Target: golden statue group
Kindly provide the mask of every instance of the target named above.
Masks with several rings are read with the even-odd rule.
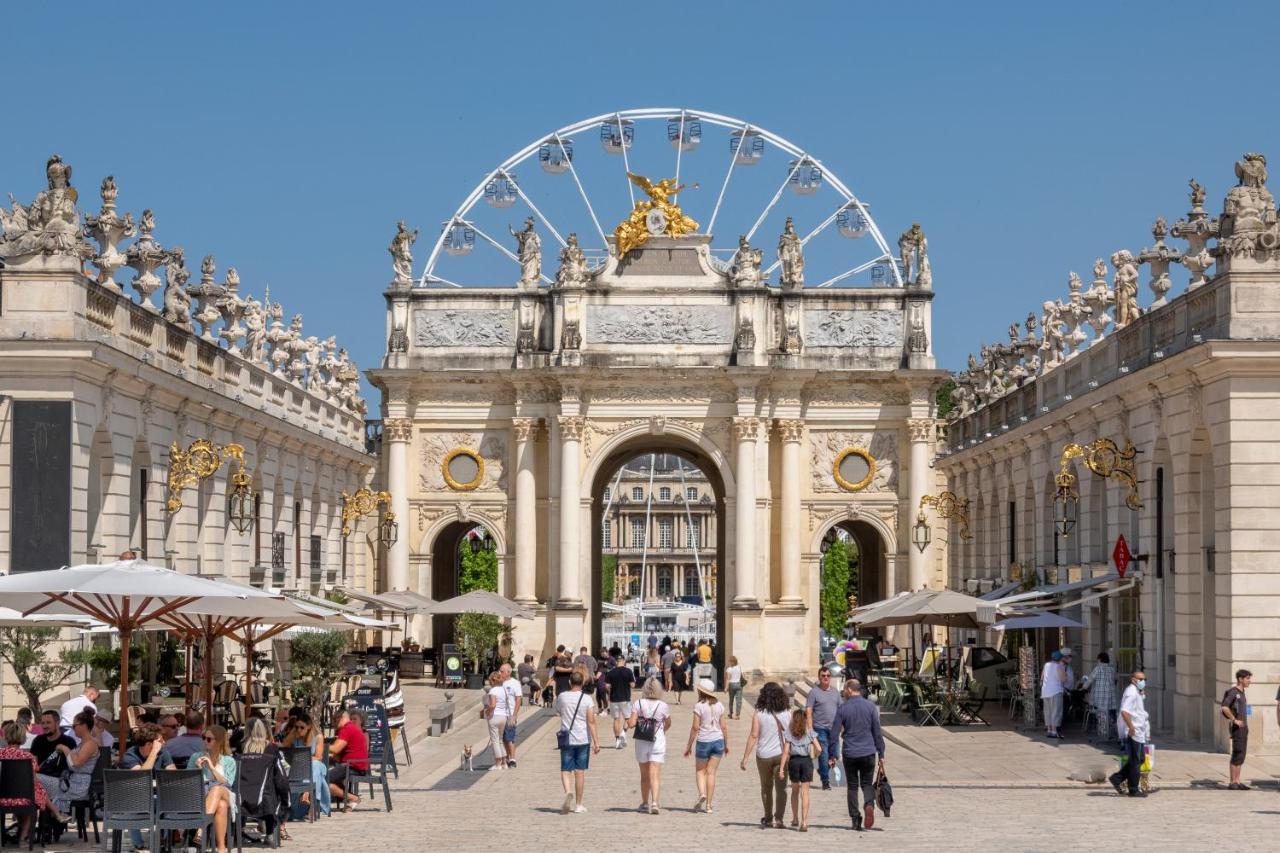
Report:
[[[614,234],[618,257],[622,258],[630,251],[640,247],[652,236],[663,235],[673,237],[695,232],[699,224],[681,212],[681,207],[669,200],[678,194],[684,185],[677,186],[674,179],[666,178],[654,183],[645,177],[628,172],[629,179],[646,193],[650,199],[637,202],[629,218],[616,227]]]

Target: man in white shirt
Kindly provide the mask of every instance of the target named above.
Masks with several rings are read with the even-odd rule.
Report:
[[[1129,797],[1146,797],[1145,793],[1139,789],[1140,767],[1144,759],[1144,747],[1150,736],[1149,718],[1145,708],[1143,694],[1146,685],[1145,674],[1141,671],[1135,671],[1122,696],[1120,710],[1117,717],[1117,728],[1125,737],[1127,761],[1121,769],[1110,776],[1110,782],[1120,794],[1126,793],[1123,783],[1127,781],[1127,792]]]
[[[1059,726],[1062,718],[1065,686],[1064,682],[1065,674],[1061,661],[1062,657],[1060,651],[1054,651],[1042,670],[1040,695],[1042,702],[1047,738],[1060,738]]]
[[[86,708],[92,710],[96,716],[97,709],[95,703],[99,696],[99,691],[97,687],[88,683],[84,688],[82,695],[68,700],[60,706],[60,724],[64,731],[69,731],[72,727],[74,718]]]
[[[494,690],[497,694],[495,716],[501,711],[506,719],[502,736],[507,758],[506,767],[513,770],[516,766],[516,740],[518,716],[523,700],[521,683],[513,675],[509,664],[504,663],[499,670],[503,682]]]

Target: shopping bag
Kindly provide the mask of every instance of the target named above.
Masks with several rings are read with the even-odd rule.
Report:
[[[1145,744],[1142,764],[1140,766],[1140,772],[1144,773],[1148,773],[1154,768],[1154,746],[1151,744]]]
[[[885,817],[889,817],[894,800],[892,789],[889,780],[882,767],[878,768],[876,779],[874,783],[875,800]]]

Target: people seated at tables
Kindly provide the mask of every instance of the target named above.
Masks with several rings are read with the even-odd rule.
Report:
[[[93,736],[101,748],[109,750],[114,748],[116,741],[115,737],[111,733],[112,720],[108,715],[100,711],[96,714]]]
[[[292,731],[283,737],[283,745],[296,748],[305,747],[311,750],[311,765],[313,786],[316,796],[316,804],[321,814],[326,815],[330,814],[332,799],[327,767],[324,761],[324,740],[309,713],[299,707]],[[301,803],[307,807],[299,813],[295,809],[295,815],[300,819],[310,807],[309,795],[304,793],[301,798]]]
[[[237,819],[237,805],[235,801],[234,788],[236,776],[236,763],[230,752],[226,730],[220,725],[210,725],[203,735],[205,749],[191,756],[188,769],[201,769],[205,792],[205,812],[214,818],[214,840],[217,853],[227,853],[227,829],[229,822]]]
[[[76,741],[70,736],[63,733],[60,727],[60,716],[57,710],[44,710],[41,716],[43,727],[43,734],[35,739],[29,749],[36,759],[39,765],[43,765],[61,744],[73,750],[77,745]]]
[[[23,727],[24,736],[23,749],[29,750],[33,742],[42,733],[34,724],[33,712],[28,708],[24,707],[19,709],[16,715],[16,722]]]
[[[264,719],[252,719],[247,726],[239,771],[241,775],[241,808],[246,816],[262,819],[269,835],[280,822],[289,800],[288,772],[279,747],[274,742]],[[287,831],[280,825],[281,840],[290,840]]]
[[[366,717],[360,709],[340,711],[336,720],[336,738],[330,745],[330,756],[334,764],[329,769],[328,780],[332,797],[340,799],[345,795],[343,788],[351,769],[361,772],[367,772],[369,768],[368,738],[363,729]],[[345,806],[359,803],[360,797],[353,791],[346,791],[345,796]]]
[[[60,718],[59,722],[62,728],[69,731],[74,727],[74,719],[78,714],[87,709],[93,711],[96,716],[97,709],[95,704],[99,696],[99,689],[92,684],[87,684],[84,688],[81,696],[75,697],[62,704],[59,713]]]
[[[204,748],[203,739],[205,720],[203,713],[194,710],[186,713],[184,732],[168,739],[165,745],[167,750],[175,765],[181,768],[187,767],[190,757]]]
[[[171,770],[176,769],[175,762],[167,748],[162,731],[156,723],[142,723],[131,732],[131,745],[121,760],[121,769],[148,771],[154,769]]]
[[[42,765],[37,778],[50,795],[56,820],[64,824],[68,822],[72,802],[86,798],[100,747],[92,736],[96,712],[87,708],[73,719],[73,734],[80,744],[74,748],[62,743],[55,745],[55,752],[64,755],[66,765],[53,774],[48,763]],[[66,777],[65,770],[70,770],[70,776]]]
[[[38,764],[33,754],[22,746],[27,736],[26,726],[17,720],[4,723],[2,731],[5,745],[0,748],[0,760],[30,760],[34,774],[38,773]],[[35,799],[34,804],[41,811],[52,812],[52,806],[44,786],[37,778],[34,788]],[[32,804],[32,800],[7,797],[0,799],[0,808],[10,808],[28,806]],[[23,814],[18,817],[20,836],[20,840],[25,840],[31,829],[31,815]],[[54,815],[59,818],[63,816]]]

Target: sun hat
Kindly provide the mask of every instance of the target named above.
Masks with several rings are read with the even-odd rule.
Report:
[[[698,681],[696,686],[698,691],[714,697],[716,691],[714,682],[708,678],[703,678]]]
[[[1072,649],[1068,647],[1061,648],[1061,655],[1064,657],[1072,657],[1073,655]]]

